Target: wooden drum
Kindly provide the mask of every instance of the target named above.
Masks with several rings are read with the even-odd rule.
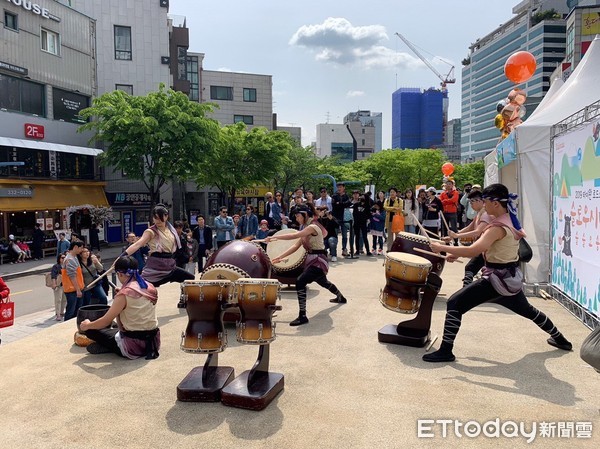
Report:
[[[287,257],[286,260],[273,264],[273,268],[277,275],[288,278],[295,278],[302,274],[304,262],[306,258],[306,250],[301,246],[297,251]],[[282,254],[293,245],[295,244],[296,240],[278,240],[267,243],[267,254],[271,260],[272,259]],[[272,237],[276,238],[284,234],[298,233],[298,231],[291,229],[284,229],[275,233]]]
[[[422,285],[396,282],[392,280],[388,280],[388,282],[383,290],[380,291],[380,301],[383,306],[388,309],[399,313],[410,314],[418,312],[421,301],[421,289]]]
[[[463,246],[469,246],[473,244],[475,240],[473,237],[460,237],[459,239],[459,243]]]
[[[182,286],[184,298],[187,302],[188,324],[186,330],[182,333],[180,349],[190,353],[216,353],[221,352],[227,347],[227,335],[224,328],[222,317],[223,308],[231,299],[233,292],[233,283],[228,280],[201,280],[199,281],[185,281]]]
[[[271,264],[269,258],[260,245],[241,240],[234,240],[223,246],[210,256],[207,262],[204,270],[201,274],[201,279],[206,280],[215,280],[222,279],[234,281],[240,278],[270,278]]]
[[[237,332],[236,337],[239,342],[249,344],[256,344],[260,345],[269,343],[276,338],[275,329],[275,324],[272,320],[272,315],[274,311],[282,308],[275,303],[280,299],[281,284],[275,279],[238,279],[235,284],[235,293],[240,311],[240,318],[236,325]]]
[[[394,252],[386,253],[385,268],[386,279],[390,278],[410,283],[421,284],[425,283],[432,266],[431,262],[423,257],[408,253]]]
[[[419,248],[424,250],[431,251],[431,248],[428,242],[428,239],[423,236],[406,232],[400,232],[392,245],[390,252],[401,252],[413,254],[426,259],[432,263],[432,272],[439,275],[442,271],[445,263],[445,259],[434,255],[426,254],[415,251],[414,248]]]

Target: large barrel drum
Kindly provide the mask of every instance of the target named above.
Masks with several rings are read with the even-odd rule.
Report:
[[[269,278],[271,271],[271,263],[267,255],[260,245],[241,240],[234,240],[223,246],[210,256],[201,275],[201,279],[206,280],[211,280],[226,279],[231,281],[235,281],[239,278]]]

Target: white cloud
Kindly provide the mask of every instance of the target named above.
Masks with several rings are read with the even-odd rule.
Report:
[[[346,97],[350,98],[354,97],[358,97],[366,95],[365,94],[365,92],[356,90],[352,90],[352,91],[347,92]]]
[[[421,61],[406,53],[399,53],[382,45],[382,41],[389,40],[385,27],[380,25],[354,26],[345,18],[328,18],[321,24],[301,26],[291,38],[288,44],[305,47],[315,52],[317,61],[329,62],[344,65],[352,65],[368,69],[385,68],[413,68],[422,65]]]

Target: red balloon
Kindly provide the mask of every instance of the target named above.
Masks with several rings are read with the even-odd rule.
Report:
[[[526,81],[532,77],[536,69],[536,61],[534,56],[530,52],[524,51],[518,51],[510,56],[507,60],[504,67],[504,72],[507,78],[511,81],[518,84]]]
[[[441,169],[443,174],[446,176],[450,176],[454,171],[454,167],[452,163],[448,162],[443,164]]]

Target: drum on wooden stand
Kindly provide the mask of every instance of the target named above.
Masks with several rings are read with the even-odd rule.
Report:
[[[189,353],[216,353],[221,352],[227,347],[227,335],[223,326],[222,314],[224,307],[231,299],[233,292],[233,283],[227,279],[215,280],[185,281],[182,286],[183,294],[187,302],[188,324],[181,337],[180,349]]]
[[[423,257],[412,254],[399,252],[390,252],[386,254],[385,267],[386,279],[395,279],[409,283],[421,284],[425,283],[432,266],[431,262]]]
[[[438,274],[442,272],[445,263],[445,259],[434,255],[421,253],[413,249],[415,248],[419,248],[424,250],[431,251],[428,239],[423,236],[406,232],[400,232],[392,245],[390,252],[401,252],[413,254],[426,259],[432,263],[432,272]]]
[[[292,254],[286,257],[286,259],[273,265],[273,269],[277,277],[286,278],[297,278],[303,271],[303,267],[306,256],[306,251],[302,246]],[[271,260],[272,259],[282,254],[288,249],[296,243],[296,240],[276,240],[268,243],[267,246],[267,254]],[[276,238],[280,235],[297,233],[298,231],[291,229],[284,229],[275,233],[272,237]]]
[[[395,281],[394,279],[388,279],[387,283],[383,290],[380,291],[380,302],[385,308],[399,313],[410,314],[417,313],[420,307],[422,296],[422,289],[425,284],[415,284]]]
[[[267,344],[276,339],[275,328],[275,324],[272,320],[273,312],[282,308],[275,303],[280,299],[281,284],[275,279],[238,279],[235,284],[234,290],[240,312],[240,317],[236,325],[237,332],[236,335],[238,341],[242,343],[253,344]]]

